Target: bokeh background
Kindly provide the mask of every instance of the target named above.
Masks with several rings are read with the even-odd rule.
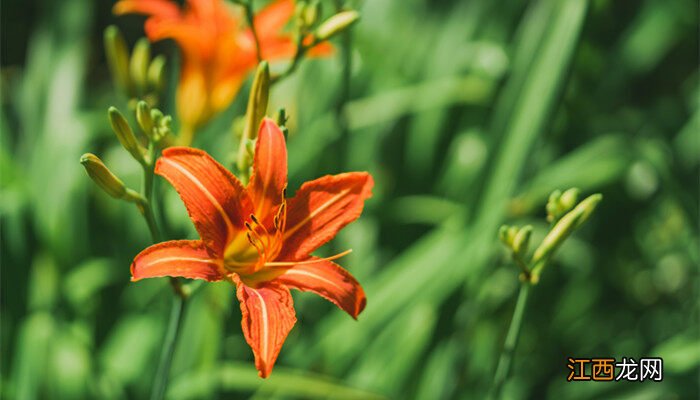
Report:
[[[368,169],[378,182],[363,215],[323,250],[330,254],[352,247],[353,253],[341,261],[366,288],[369,304],[357,323],[317,296],[294,293],[299,321],[290,334],[269,381],[258,379],[240,327],[240,314],[232,285],[207,284],[191,299],[174,357],[169,399],[264,398],[336,398],[459,399],[484,397],[491,382],[518,291],[517,271],[496,237],[500,224],[534,224],[536,243],[546,231],[544,205],[551,190],[577,186],[586,194],[600,191],[605,197],[592,219],[564,245],[532,293],[505,398],[580,398],[679,399],[698,398],[700,356],[698,276],[698,168],[700,164],[698,97],[698,3],[693,1],[526,0],[376,0],[348,3],[362,13],[347,52],[340,38],[333,58],[305,61],[295,75],[273,89],[270,111],[285,106],[290,116],[290,193],[302,182],[324,174]],[[172,298],[165,279],[128,283],[131,258],[150,243],[147,227],[132,205],[112,200],[93,185],[77,160],[84,151],[99,154],[130,186],[139,188],[140,167],[121,149],[110,130],[106,110],[112,104],[126,110],[126,101],[115,93],[105,61],[101,35],[107,25],[117,23],[132,45],[142,34],[143,18],[111,16],[112,1],[2,1],[2,104],[0,145],[1,323],[1,397],[9,399],[117,399],[148,397]],[[568,356],[664,357],[663,383],[566,383]],[[237,147],[230,124],[244,113],[248,84],[228,111],[209,124],[194,144],[229,162]],[[175,192],[159,178],[169,238],[196,237]],[[173,42],[155,44],[154,52],[167,55],[171,79],[165,111],[171,111],[179,56]],[[333,2],[322,1],[326,16],[335,8]]]

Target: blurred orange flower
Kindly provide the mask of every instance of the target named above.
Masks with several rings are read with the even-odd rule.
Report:
[[[226,108],[234,98],[248,74],[255,68],[258,62],[255,40],[251,29],[244,24],[242,15],[234,5],[222,0],[187,0],[184,8],[179,7],[173,0],[119,0],[112,9],[116,15],[135,13],[148,15],[145,25],[146,34],[151,41],[174,39],[182,50],[183,62],[177,96],[178,113],[186,135],[209,120],[212,116]],[[266,60],[292,59],[296,52],[296,45],[290,35],[281,32],[294,12],[294,0],[277,0],[266,7],[255,16],[254,23],[260,46],[261,57]],[[330,52],[331,46],[326,42],[316,46],[309,55],[324,55]]]
[[[228,280],[236,285],[241,308],[243,332],[255,355],[255,363],[261,377],[268,377],[286,337],[296,321],[295,312],[289,288],[314,292],[329,300],[355,318],[365,308],[366,300],[363,289],[351,274],[331,261],[347,253],[327,258],[313,257],[311,253],[334,237],[340,229],[360,216],[366,199],[370,197],[374,179],[367,172],[355,172],[323,177],[303,184],[294,197],[288,200],[284,198],[287,182],[287,151],[283,133],[271,119],[264,119],[260,128],[253,163],[253,176],[245,188],[233,174],[203,151],[187,147],[173,147],[165,149],[154,170],[168,180],[179,193],[200,236],[200,240],[176,240],[153,245],[136,256],[131,268],[133,282],[145,278],[169,276],[213,281]]]

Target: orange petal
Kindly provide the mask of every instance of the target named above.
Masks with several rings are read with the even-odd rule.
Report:
[[[172,147],[164,150],[162,157],[158,159],[155,169],[156,173],[163,176],[174,186],[184,203],[192,220],[204,243],[207,247],[214,251],[215,255],[222,255],[225,246],[238,229],[244,229],[244,219],[253,209],[245,189],[234,175],[202,150],[186,147]]]
[[[231,103],[241,88],[245,75],[235,74],[231,74],[222,79],[217,81],[212,89],[210,97],[211,113],[217,113],[227,108]]]
[[[365,172],[355,172],[323,177],[303,184],[293,199],[288,202],[288,210],[285,235],[285,242],[280,259],[298,260],[304,258],[313,251],[334,237],[340,229],[360,216],[365,200],[371,196],[373,181],[372,176]]]
[[[211,117],[212,111],[209,105],[207,82],[207,78],[203,69],[200,64],[195,63],[185,60],[181,75],[176,97],[177,101],[177,110],[182,124],[194,128],[202,125]]]
[[[168,0],[119,0],[114,6],[112,11],[116,15],[120,15],[134,13],[161,17],[164,18],[178,18],[180,15],[180,10],[176,3]]]
[[[263,8],[256,16],[254,21],[256,32],[261,40],[263,41],[267,38],[274,37],[282,30],[293,15],[295,6],[293,0],[278,0]]]
[[[312,57],[322,57],[331,55],[334,51],[334,49],[330,42],[324,41],[315,46],[309,50],[308,54]]]
[[[209,281],[217,281],[221,279],[221,274],[219,270],[220,261],[212,257],[202,242],[193,240],[179,240],[160,243],[150,246],[135,257],[131,267],[132,281],[148,278],[169,276],[196,279],[203,279]]]
[[[359,314],[364,308],[366,304],[365,292],[355,278],[347,271],[333,262],[313,257],[309,260],[317,260],[318,262],[302,264],[298,264],[288,269],[274,280],[288,287],[304,291],[309,291],[317,294],[332,302],[356,319]]]
[[[186,62],[200,61],[210,55],[215,44],[202,26],[187,20],[158,18],[153,17],[147,20],[144,27],[147,37],[153,42],[166,39],[173,39],[183,51],[183,57]]]
[[[287,151],[284,135],[275,122],[268,118],[264,118],[260,126],[253,163],[253,175],[247,187],[248,192],[255,206],[255,215],[264,221],[272,209],[282,203],[283,191],[287,183]]]
[[[293,58],[296,52],[296,45],[290,37],[282,36],[275,37],[271,37],[261,41],[261,51],[263,58],[272,61],[289,59]]]
[[[234,280],[237,286],[237,296],[240,302],[242,317],[242,329],[246,340],[252,349],[255,357],[255,363],[260,377],[266,378],[270,373],[286,338],[296,321],[295,312],[291,295],[288,289],[282,285],[271,282],[265,283],[256,288],[249,287],[234,275]]]

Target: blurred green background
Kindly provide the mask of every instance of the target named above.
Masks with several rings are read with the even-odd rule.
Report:
[[[355,275],[367,291],[368,307],[356,322],[316,295],[294,293],[299,321],[286,342],[270,380],[258,379],[240,327],[240,312],[230,284],[207,284],[192,298],[176,350],[168,397],[174,399],[261,398],[337,398],[458,399],[483,397],[490,386],[518,289],[517,271],[496,237],[501,223],[535,225],[535,243],[546,233],[544,205],[551,190],[577,186],[586,194],[600,191],[605,197],[592,219],[565,244],[532,292],[510,380],[503,389],[505,398],[576,398],[697,399],[700,359],[698,275],[698,170],[700,163],[698,96],[698,3],[693,1],[525,0],[373,0],[348,3],[363,14],[352,35],[352,51],[345,53],[340,39],[335,57],[304,62],[296,74],[273,89],[270,111],[285,106],[289,114],[290,194],[304,181],[326,174],[350,170],[372,171],[378,185],[360,220],[346,228],[324,251],[355,250],[340,262]],[[132,205],[112,200],[93,185],[78,162],[81,153],[95,152],[132,187],[139,188],[140,168],[113,138],[105,110],[112,104],[126,110],[126,101],[115,94],[102,50],[102,32],[108,24],[118,23],[131,45],[142,35],[143,17],[112,17],[110,1],[4,1],[2,5],[2,104],[0,160],[1,296],[1,398],[14,399],[147,398],[154,375],[172,296],[165,279],[128,283],[131,258],[150,243],[147,227]],[[568,357],[664,357],[663,383],[566,382]],[[247,85],[229,110],[210,123],[194,144],[228,163],[236,148],[230,121],[244,113]],[[169,238],[197,237],[175,192],[159,178]],[[156,43],[154,52],[167,55],[171,81],[166,111],[171,111],[179,54],[172,42]],[[329,16],[335,5],[325,0],[324,13]]]

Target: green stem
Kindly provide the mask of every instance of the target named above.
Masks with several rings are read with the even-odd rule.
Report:
[[[522,282],[514,311],[507,334],[504,346],[498,362],[493,385],[489,394],[489,398],[494,400],[499,398],[503,386],[507,378],[511,368],[514,353],[517,346],[524,314],[526,307],[529,291],[531,285],[526,282]]]
[[[145,200],[140,208],[149,228],[153,242],[156,243],[160,242],[160,232],[157,225],[154,214],[152,204],[153,181],[154,175],[151,166],[144,166],[143,191],[142,195]]]
[[[352,33],[351,29],[347,29],[341,33],[342,49],[342,63],[341,84],[339,96],[336,106],[336,117],[339,125],[340,135],[338,145],[340,149],[348,149],[349,132],[348,121],[344,110],[347,102],[350,97],[352,68]],[[337,1],[337,11],[342,12],[342,1]],[[348,159],[340,160],[341,164],[346,166]],[[346,156],[350,153],[347,151],[344,153],[340,152]]]
[[[162,352],[151,395],[151,400],[163,400],[167,387],[171,364],[177,339],[182,323],[182,318],[185,305],[185,298],[180,296],[173,297],[173,304],[166,334],[163,344]]]
[[[295,71],[307,50],[318,44],[315,42],[308,46],[304,46],[303,41],[304,36],[302,32],[299,32],[297,39],[296,47],[296,51],[294,57],[289,65],[283,72],[278,75],[271,77],[270,83],[274,84],[291,75]]]
[[[258,62],[260,62],[263,60],[262,56],[260,43],[255,26],[254,21],[254,17],[253,0],[246,1],[244,6],[247,20],[251,30],[252,35],[254,39],[256,54]]]
[[[150,399],[159,400],[163,399],[166,391],[174,349],[182,322],[183,310],[187,296],[183,290],[182,285],[177,278],[170,277],[170,283],[175,294],[168,327],[161,352],[161,356]],[[149,162],[143,166],[143,189],[142,196],[144,200],[139,207],[147,223],[154,243],[159,242],[161,236],[155,218],[152,205],[152,198],[154,178],[153,163],[155,159],[156,149],[152,144],[149,149]]]

